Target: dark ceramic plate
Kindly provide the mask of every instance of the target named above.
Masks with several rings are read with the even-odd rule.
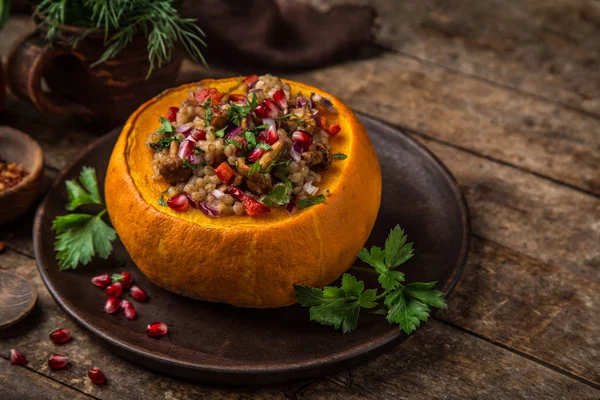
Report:
[[[84,165],[97,168],[99,182],[103,182],[110,154],[118,132],[112,132],[91,145],[82,157],[60,176],[37,213],[34,229],[34,246],[40,273],[50,292],[61,307],[105,346],[116,354],[141,365],[173,376],[229,385],[265,385],[320,376],[351,366],[380,354],[390,347],[408,339],[396,326],[389,325],[383,317],[363,312],[357,331],[344,335],[332,328],[309,321],[307,310],[297,306],[268,310],[252,310],[191,300],[166,291],[152,284],[137,270],[121,243],[116,243],[114,255],[126,260],[126,267],[119,267],[114,259],[98,260],[75,271],[59,272],[53,248],[54,235],[51,229],[52,219],[65,213],[64,206],[68,202],[63,181],[76,178]],[[445,167],[427,150],[402,132],[366,116],[361,117],[378,152],[383,174],[383,199],[377,222],[368,243],[382,246],[390,229],[398,222],[415,244],[416,256],[402,267],[410,281],[438,281],[438,288],[448,294],[457,282],[468,253],[470,231],[467,207],[455,180]],[[121,314],[107,315],[102,312],[106,294],[90,285],[91,277],[104,273],[116,273],[124,270],[132,271],[134,281],[149,292],[151,299],[146,303],[135,303],[139,315],[135,321],[126,320]],[[146,324],[154,321],[164,321],[169,327],[168,335],[158,340],[148,337],[145,332]],[[360,202],[354,210],[361,212]]]

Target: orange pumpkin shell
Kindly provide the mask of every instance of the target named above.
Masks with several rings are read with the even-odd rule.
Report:
[[[295,303],[294,284],[322,287],[333,282],[350,267],[371,232],[379,209],[381,193],[381,172],[375,152],[364,128],[354,113],[336,98],[316,88],[296,82],[283,80],[291,85],[292,93],[302,92],[306,97],[312,92],[331,99],[339,114],[328,114],[330,122],[337,121],[342,131],[329,141],[333,153],[345,153],[348,159],[334,161],[333,165],[323,173],[319,188],[330,190],[331,194],[324,203],[297,211],[291,216],[282,208],[274,208],[271,213],[258,217],[233,215],[211,218],[194,209],[175,211],[156,202],[168,183],[152,178],[152,151],[146,144],[148,134],[159,127],[158,119],[172,106],[178,106],[198,84],[188,84],[167,91],[143,104],[127,121],[114,148],[107,171],[105,187],[108,212],[118,235],[138,268],[155,284],[173,292],[192,298],[213,302],[224,302],[238,307],[271,308],[289,305]],[[237,85],[238,78],[206,80],[199,85],[215,87],[224,92]]]

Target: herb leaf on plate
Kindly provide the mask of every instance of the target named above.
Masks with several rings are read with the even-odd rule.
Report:
[[[345,333],[352,331],[357,327],[360,308],[379,307],[378,301],[383,298],[385,308],[378,308],[372,313],[386,316],[388,323],[397,324],[407,335],[413,332],[430,316],[430,307],[447,308],[443,293],[433,288],[437,282],[422,283],[418,282],[403,285],[405,274],[394,269],[409,260],[414,254],[412,243],[407,243],[407,238],[403,230],[397,225],[390,233],[385,243],[385,249],[373,245],[370,250],[363,248],[358,254],[359,258],[374,268],[370,271],[378,275],[378,281],[383,290],[379,295],[376,289],[365,289],[364,281],[358,281],[353,275],[343,274],[341,287],[330,286],[322,289],[300,286],[295,286],[297,302],[305,307],[309,307],[310,319],[325,325],[331,325]],[[358,266],[357,270],[369,270]]]
[[[79,183],[75,180],[69,180],[65,182],[67,189],[67,193],[69,198],[69,202],[66,207],[67,210],[71,211],[84,204],[95,204],[104,205],[98,189],[95,170],[89,167],[83,167],[83,168],[80,174]]]

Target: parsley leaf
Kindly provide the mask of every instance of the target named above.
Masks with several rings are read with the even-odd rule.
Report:
[[[161,195],[158,200],[158,204],[161,206],[166,207],[167,205],[167,203],[164,198],[164,195]]]
[[[313,206],[322,203],[326,201],[326,197],[322,194],[320,195],[306,198],[299,201],[299,208],[301,209]]]
[[[225,142],[227,144],[232,144],[238,148],[241,149],[243,146],[244,145],[240,142],[236,140],[232,139],[226,139]]]
[[[260,170],[260,164],[257,160],[252,166],[249,171],[248,176],[251,176],[256,172]]]
[[[171,122],[167,118],[161,117],[159,120],[160,124],[161,122],[161,127],[157,129],[157,132],[166,133],[172,133],[174,132],[174,128]]]
[[[345,273],[342,278],[342,283],[341,288],[335,287],[326,287],[322,290],[303,286],[295,286],[297,302],[304,306],[309,308],[310,319],[325,325],[333,325],[335,329],[341,329],[343,333],[350,332],[357,328],[359,313],[361,307],[370,308],[375,307],[373,300],[376,296],[375,290],[371,289],[364,291],[364,283],[358,280],[353,276]]]
[[[310,319],[326,325],[332,325],[345,333],[354,330],[357,325],[360,308],[375,308],[382,297],[387,310],[380,308],[372,312],[377,315],[385,315],[389,323],[398,324],[407,335],[414,332],[422,322],[427,321],[430,315],[430,307],[447,308],[443,293],[433,289],[437,282],[418,282],[402,285],[404,274],[393,269],[412,257],[413,253],[412,243],[406,243],[406,236],[400,227],[396,226],[390,233],[386,241],[384,250],[375,246],[368,250],[364,248],[359,252],[359,258],[372,266],[379,275],[379,282],[385,291],[378,295],[375,289],[364,290],[364,283],[351,275],[343,274],[341,287],[326,287],[322,290],[303,286],[295,286],[297,302],[309,309]]]
[[[184,159],[183,162],[183,168],[192,169],[190,170],[195,170],[201,167],[202,167],[202,165],[196,164],[191,164],[188,159]]]
[[[251,151],[256,148],[257,144],[256,136],[255,136],[253,132],[249,131],[246,131],[241,135],[246,141],[248,151]]]
[[[205,116],[204,117],[206,126],[210,125],[212,121],[213,117],[213,112],[211,107],[208,107],[205,112]]]
[[[260,149],[267,150],[271,149],[271,147],[268,143],[264,143],[260,142],[262,143],[257,143],[256,148]]]
[[[225,135],[226,130],[228,127],[227,125],[221,129],[214,132],[214,135],[220,138],[223,138]]]
[[[241,124],[241,120],[250,114],[250,112],[256,108],[258,104],[256,93],[253,93],[252,99],[250,101],[248,105],[238,105],[234,103],[230,102],[230,107],[227,111],[226,118],[230,121],[239,127]]]
[[[116,238],[116,232],[102,220],[102,215],[107,211],[105,210],[95,216],[86,214],[71,214],[57,218],[53,223],[53,229],[57,234],[55,245],[55,250],[58,251],[57,258],[60,270],[74,269],[80,264],[85,265],[89,263],[94,255],[96,254],[105,259],[109,256],[112,251],[112,246],[111,242]]]
[[[340,153],[335,153],[337,154],[333,154],[333,158],[336,159],[343,160],[347,158],[348,156],[346,154]]]
[[[275,204],[280,205],[285,205],[289,203],[290,199],[290,191],[287,185],[283,184],[277,184],[273,189],[263,200],[263,203],[272,208]]]
[[[82,171],[81,171],[79,180],[81,185],[75,180],[69,180],[65,182],[69,199],[69,202],[65,208],[70,211],[74,210],[78,207],[85,204],[95,204],[104,205],[98,189],[95,170],[89,167],[83,167]]]

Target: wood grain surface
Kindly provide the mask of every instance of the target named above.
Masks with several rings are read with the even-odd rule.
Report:
[[[600,12],[597,0],[530,0],[508,3],[498,0],[418,1],[374,0],[380,15],[377,39],[381,52],[374,57],[311,71],[281,75],[323,87],[358,110],[407,129],[438,156],[456,176],[471,208],[474,237],[470,258],[449,307],[401,347],[365,365],[319,380],[257,390],[216,388],[167,378],[131,364],[103,350],[61,312],[42,285],[32,258],[31,235],[32,212],[0,230],[0,237],[9,249],[0,256],[0,267],[32,280],[40,294],[37,310],[16,326],[0,333],[0,354],[6,356],[9,348],[20,348],[30,359],[28,375],[16,374],[21,368],[0,364],[0,379],[4,379],[10,367],[11,391],[23,394],[29,386],[52,387],[67,396],[87,394],[102,399],[140,398],[206,399],[327,399],[331,398],[416,399],[600,399],[600,326],[595,310],[600,302],[600,101],[599,58]],[[28,132],[42,144],[46,153],[46,183],[88,143],[104,132],[88,122],[45,116],[8,94],[6,108],[0,122]],[[69,371],[49,371],[44,361],[56,347],[46,339],[49,332],[61,325],[71,329],[76,339],[61,349],[76,359]],[[238,70],[205,69],[185,61],[179,83],[238,74]],[[0,37],[0,50],[4,55],[11,42],[29,26],[25,18],[12,18]],[[93,387],[84,375],[92,364],[104,369],[110,382],[106,387]],[[318,1],[322,7],[348,0]]]

